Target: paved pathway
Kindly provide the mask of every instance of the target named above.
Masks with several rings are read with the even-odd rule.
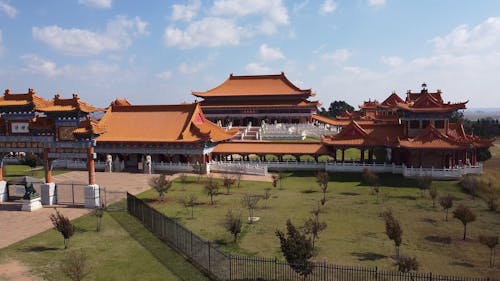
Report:
[[[0,203],[0,249],[27,238],[42,232],[53,227],[49,219],[49,215],[54,212],[53,207],[45,207],[39,210],[32,212],[24,212],[20,211],[20,203],[9,202],[7,203]],[[145,190],[149,189],[148,180],[155,175],[131,173],[110,173],[98,172],[96,175],[96,181],[100,186],[105,188],[109,191],[127,191],[132,194],[137,194]],[[87,183],[87,172],[75,171],[59,175],[53,179],[58,183],[64,182]],[[91,211],[83,208],[71,208],[64,206],[57,206],[58,210],[63,214],[73,220]],[[271,181],[271,176],[245,176],[241,177],[244,180]],[[213,173],[213,177],[223,177],[223,174]],[[172,178],[179,177],[176,173]]]

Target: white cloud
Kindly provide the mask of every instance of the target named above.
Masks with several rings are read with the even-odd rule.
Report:
[[[381,59],[381,61],[385,64],[389,66],[394,67],[401,65],[404,62],[402,58],[395,56],[391,56],[385,57],[387,56],[382,56]]]
[[[298,2],[294,3],[292,11],[295,13],[299,12],[301,10],[306,7],[309,4],[309,0],[305,0],[301,2]]]
[[[380,7],[385,5],[386,4],[386,0],[368,0],[368,4],[369,6],[373,6]]]
[[[333,52],[327,53],[322,54],[321,57],[322,60],[332,62],[336,64],[340,64],[345,62],[352,56],[352,52],[350,50],[346,49],[338,49]]]
[[[254,62],[246,65],[245,69],[247,72],[248,73],[252,75],[259,74],[268,74],[272,73],[272,69],[259,63]]]
[[[195,63],[190,63],[182,62],[178,67],[178,71],[179,73],[187,75],[188,74],[194,74],[199,72],[205,68],[206,67],[206,63],[201,62]]]
[[[332,0],[325,0],[321,6],[320,9],[320,14],[327,14],[335,12],[337,8],[337,3]]]
[[[111,8],[112,4],[112,0],[79,0],[78,3],[89,7],[98,8]]]
[[[25,70],[31,73],[36,74],[40,74],[44,76],[51,77],[58,76],[61,72],[57,68],[56,63],[46,59],[39,57],[34,54],[21,55],[21,59],[25,62]]]
[[[162,72],[157,74],[156,77],[158,77],[158,78],[163,80],[167,80],[171,78],[173,74],[172,71],[167,71],[169,70]]]
[[[216,47],[226,45],[237,45],[240,43],[241,29],[232,20],[212,17],[208,17],[199,21],[191,22],[185,31],[175,27],[167,27],[164,34],[164,41],[167,46],[176,46],[182,48],[191,48],[203,46],[204,47]]]
[[[111,21],[109,21],[104,32],[95,32],[83,29],[73,28],[67,30],[56,25],[43,27],[33,27],[32,32],[33,38],[44,43],[53,49],[61,52],[67,55],[82,56],[95,55],[107,51],[112,51],[124,49],[130,46],[134,38],[148,34],[146,30],[148,24],[137,17],[133,18],[129,18],[125,16],[118,16]]]
[[[198,14],[200,7],[201,9],[201,4],[200,0],[193,0],[188,4],[184,5],[180,4],[176,4],[172,5],[173,12],[172,13],[171,20],[174,21],[178,21],[180,20],[188,22],[192,20]]]
[[[268,47],[267,44],[262,44],[259,49],[259,56],[262,61],[273,61],[285,59],[285,57],[279,49],[275,48]]]
[[[11,18],[15,18],[18,12],[16,8],[3,1],[0,1],[0,11],[4,13],[9,17]]]
[[[481,51],[493,46],[497,46],[500,42],[500,17],[492,17],[473,27],[469,27],[468,25],[461,25],[457,27],[447,35],[435,37],[430,41],[434,44],[436,51],[445,53],[450,52],[461,53]]]
[[[281,0],[256,0],[252,1],[244,0],[216,0],[211,10],[212,14],[220,16],[233,16],[242,17],[252,15],[259,15],[269,21],[278,25],[283,24],[288,24],[288,15],[286,7],[283,4]]]

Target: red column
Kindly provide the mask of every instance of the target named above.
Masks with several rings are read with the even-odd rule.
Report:
[[[360,150],[360,162],[364,163],[362,162],[364,162],[365,154],[364,156],[365,152],[365,150],[366,149],[362,148]]]
[[[43,153],[43,158],[45,177],[45,182],[47,183],[51,183],[52,181],[52,179],[50,167],[50,162],[48,157],[49,149],[50,148],[44,148]]]
[[[87,153],[88,171],[88,181],[89,185],[94,185],[95,183],[95,176],[94,157],[94,149],[93,147],[89,147]]]
[[[373,148],[369,148],[369,156],[368,154],[369,159],[369,163],[373,163]]]

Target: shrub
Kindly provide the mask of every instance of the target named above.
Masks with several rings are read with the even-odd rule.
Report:
[[[396,253],[396,258],[399,258],[400,248],[400,246],[402,242],[402,234],[403,232],[399,222],[393,215],[392,210],[388,210],[382,213],[382,216],[385,222],[385,227],[388,238],[394,241]]]
[[[166,194],[171,187],[173,182],[169,180],[165,174],[161,174],[160,176],[151,178],[149,181],[149,185],[157,191],[160,199],[160,201],[164,201],[165,194]]]
[[[54,226],[57,231],[60,232],[64,239],[64,247],[66,250],[69,246],[69,240],[73,235],[75,231],[75,227],[74,226],[71,222],[68,217],[66,217],[60,213],[57,209],[55,209],[56,213],[54,214],[50,214],[50,219]]]
[[[87,263],[87,257],[85,253],[81,250],[82,251],[73,251],[67,254],[66,258],[62,262],[61,269],[66,276],[70,279],[74,281],[79,281],[83,280],[86,276],[90,274],[91,270]]]
[[[232,234],[233,237],[233,241],[236,242],[238,234],[240,233],[242,228],[242,224],[240,215],[235,215],[230,209],[225,216],[224,225],[225,229]]]
[[[307,276],[312,272],[313,268],[313,264],[309,260],[313,255],[313,249],[311,241],[303,234],[299,232],[289,219],[286,223],[287,227],[287,232],[286,236],[283,232],[276,230],[276,235],[280,241],[280,245],[282,252],[286,259],[290,267],[299,275],[303,276],[303,280],[306,280]]]
[[[419,265],[415,257],[401,256],[395,260],[395,264],[398,268],[398,271],[406,273],[407,272],[415,271],[418,270]]]

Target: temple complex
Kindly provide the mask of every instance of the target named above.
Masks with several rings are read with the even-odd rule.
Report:
[[[264,121],[267,123],[297,123],[310,122],[313,115],[317,112],[318,101],[309,101],[308,98],[316,95],[309,89],[301,89],[293,84],[282,71],[282,74],[272,75],[238,76],[231,74],[228,79],[221,84],[214,88],[204,92],[193,92],[192,94],[203,99],[200,103],[203,111],[208,119],[214,122],[218,122],[220,120],[222,124],[226,125],[230,123],[234,126],[245,126],[250,123],[254,125],[259,125]]]

